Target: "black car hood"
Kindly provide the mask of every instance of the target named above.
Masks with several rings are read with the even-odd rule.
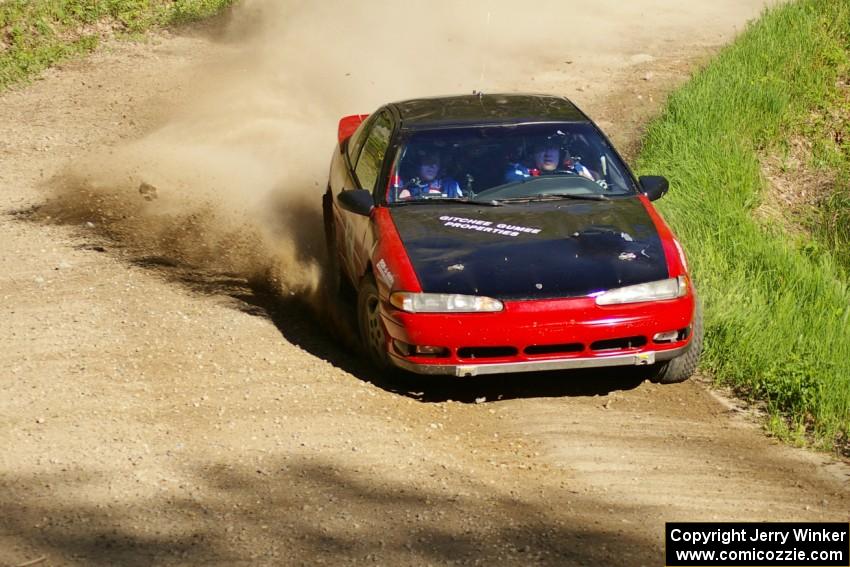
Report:
[[[416,204],[391,207],[391,214],[424,292],[481,295],[505,299],[568,297],[585,295],[602,290],[668,278],[668,270],[660,239],[652,220],[641,202],[636,197],[600,201],[554,201],[508,204],[498,207],[434,203]]]

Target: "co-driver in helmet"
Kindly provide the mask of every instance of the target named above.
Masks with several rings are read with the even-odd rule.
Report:
[[[569,173],[579,175],[593,181],[599,180],[599,176],[586,167],[579,161],[571,157],[562,147],[562,142],[559,136],[551,136],[537,142],[533,147],[529,162],[533,165],[529,166],[521,162],[510,162],[505,175],[505,183],[521,180],[525,178],[557,173]]]

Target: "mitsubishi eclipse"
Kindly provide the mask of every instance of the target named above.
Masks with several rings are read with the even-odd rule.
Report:
[[[702,345],[702,316],[682,248],[651,202],[666,194],[669,183],[661,176],[635,177],[599,128],[569,100],[551,95],[475,94],[462,96],[419,99],[387,104],[370,115],[354,115],[341,118],[323,208],[332,285],[349,285],[356,293],[359,331],[366,354],[377,367],[397,367],[416,373],[468,376],[498,373],[618,366],[644,366],[650,380],[663,383],[683,382],[695,372]]]

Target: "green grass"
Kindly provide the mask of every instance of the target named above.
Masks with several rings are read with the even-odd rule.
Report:
[[[768,10],[733,43],[670,98],[662,115],[648,127],[637,166],[642,174],[657,173],[669,176],[672,189],[658,206],[685,246],[706,311],[706,349],[702,364],[722,383],[733,385],[742,395],[767,402],[774,432],[797,438],[802,430],[820,448],[846,450],[850,433],[850,291],[845,273],[832,253],[820,250],[818,242],[791,236],[780,226],[769,226],[753,216],[765,186],[758,157],[779,148],[813,111],[833,96],[837,81],[850,67],[850,3],[846,0],[803,0]]]
[[[134,35],[142,33],[151,28],[182,24],[210,16],[231,4],[235,0],[0,0],[0,90],[30,77],[66,58],[92,51],[105,34]]]
[[[834,190],[826,202],[822,204],[819,214],[815,222],[814,231],[819,240],[825,244],[850,278],[850,186],[847,181],[850,177],[850,154],[848,154],[848,164],[840,169],[839,178],[845,182]]]
[[[816,141],[812,145],[811,167],[826,174],[830,178],[835,180],[831,191],[813,214],[810,228],[819,243],[831,252],[844,270],[847,278],[850,279],[850,70],[845,70],[843,83],[835,89],[834,96],[826,100],[803,125],[801,132],[807,139]]]

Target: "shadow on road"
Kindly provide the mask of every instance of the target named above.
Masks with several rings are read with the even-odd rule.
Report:
[[[609,503],[603,507],[591,497],[564,490],[549,498],[526,502],[510,497],[507,489],[484,485],[459,473],[441,487],[414,485],[320,458],[281,453],[264,461],[262,467],[211,462],[190,464],[181,482],[162,485],[148,478],[131,493],[105,495],[106,486],[136,475],[136,470],[3,476],[0,480],[0,533],[5,534],[1,558],[16,565],[34,556],[45,555],[51,563],[103,566],[180,565],[378,564],[389,565],[429,564],[538,565],[625,565],[658,563],[660,552],[654,543],[634,538],[619,521],[633,512]]]

